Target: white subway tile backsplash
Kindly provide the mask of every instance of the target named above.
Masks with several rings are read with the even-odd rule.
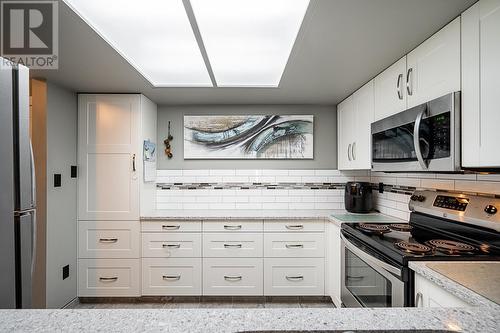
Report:
[[[289,170],[288,174],[290,175],[288,176],[313,176],[317,173],[314,172],[318,170],[311,169],[309,170]]]
[[[235,174],[235,170],[227,169],[214,169],[209,171],[209,175],[214,176],[234,176]]]
[[[444,179],[421,179],[421,187],[424,188],[434,189],[445,190],[454,190],[455,186],[455,182],[454,180]]]
[[[344,188],[335,189],[287,188],[287,184],[296,184],[301,187],[306,183],[344,183],[348,181],[369,181],[375,184],[381,182],[389,186],[402,186],[402,191],[411,191],[411,188],[421,188],[494,194],[500,195],[500,174],[478,174],[474,173],[464,174],[402,173],[395,174],[363,170],[349,171],[304,169],[300,170],[271,170],[251,169],[235,170],[231,169],[211,170],[204,169],[182,170],[157,170],[157,184],[171,184],[164,189],[158,188],[156,194],[156,205],[158,209],[173,210],[207,209],[216,210],[234,209],[245,210],[308,210],[312,209],[321,210],[344,209]],[[409,214],[408,207],[409,195],[387,191],[383,193],[374,192],[374,201],[376,209],[387,214],[407,220]],[[176,186],[171,187],[175,183],[188,184],[210,183],[209,188],[180,189]],[[279,186],[285,186],[285,189],[270,189],[263,187],[247,189],[243,186],[252,186],[251,183],[275,184]],[[225,186],[230,183],[230,188],[215,189],[216,186]],[[238,187],[231,187],[236,183]]]

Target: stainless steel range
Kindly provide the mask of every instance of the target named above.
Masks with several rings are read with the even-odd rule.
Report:
[[[486,197],[456,193],[429,191],[417,191],[412,195],[409,205],[411,212],[409,224],[346,223],[342,225],[342,302],[347,307],[387,307],[414,306],[414,273],[407,267],[411,260],[440,261],[461,260],[465,261],[488,260],[500,260],[500,213],[496,213],[500,206],[500,197]]]

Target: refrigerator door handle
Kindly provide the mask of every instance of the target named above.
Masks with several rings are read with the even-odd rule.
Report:
[[[31,207],[35,207],[36,205],[36,184],[35,165],[33,148],[31,140],[30,141],[30,157],[31,177],[31,198],[32,202]]]
[[[32,249],[31,272],[32,282],[34,275],[35,267],[37,252],[36,248],[37,244],[37,226],[36,211],[32,211],[31,216],[32,214]]]

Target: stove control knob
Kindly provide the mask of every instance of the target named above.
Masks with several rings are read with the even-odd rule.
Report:
[[[496,214],[497,213],[497,209],[496,207],[492,205],[487,205],[489,206],[486,206],[484,210],[487,214],[492,215]]]
[[[409,198],[413,201],[424,202],[426,198],[424,197],[426,196],[420,195],[413,195]]]

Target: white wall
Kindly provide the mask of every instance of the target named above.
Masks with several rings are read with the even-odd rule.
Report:
[[[207,105],[205,106],[159,106],[158,111],[158,140],[159,146],[158,169],[337,169],[337,139],[336,106],[302,105]],[[274,115],[285,114],[314,115],[314,159],[310,160],[183,160],[183,115],[226,115],[230,114],[236,115]],[[164,148],[163,141],[167,136],[167,122],[171,120],[171,133],[174,137],[172,144],[173,159],[168,159],[163,152]]]
[[[77,226],[76,222],[77,186],[76,178],[70,178],[70,165],[76,165],[77,129],[77,101],[75,93],[48,82],[47,87],[47,221],[46,304],[48,308],[60,308],[76,297],[76,276]],[[54,189],[53,176],[56,172],[62,175],[62,186]],[[70,276],[63,281],[62,274],[62,267],[69,264],[70,268]]]

